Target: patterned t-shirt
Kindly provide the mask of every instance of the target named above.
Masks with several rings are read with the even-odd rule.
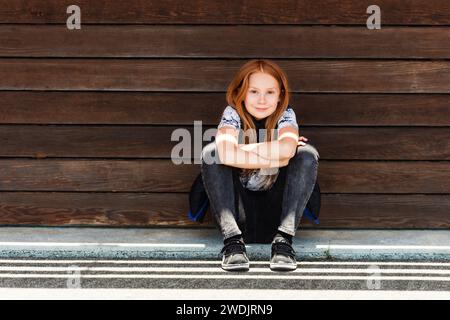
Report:
[[[270,189],[278,176],[279,168],[267,168],[263,169],[245,170],[249,173],[244,175],[244,171],[241,168],[239,177],[242,184],[245,188],[254,191],[264,191]],[[224,111],[220,122],[217,128],[220,128],[227,125],[232,126],[238,130],[241,130],[241,123],[239,115],[235,109],[231,106],[227,106]],[[278,121],[275,128],[276,130],[274,139],[277,139],[278,135],[278,130],[287,126],[292,126],[298,129],[299,127],[296,120],[296,116],[294,111],[289,104],[287,108]],[[264,129],[264,119],[259,120],[259,121],[252,117],[258,132],[260,128]],[[261,135],[257,133],[257,141],[264,141],[264,132],[260,131]]]

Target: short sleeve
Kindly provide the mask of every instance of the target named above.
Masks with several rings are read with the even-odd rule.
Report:
[[[287,126],[292,126],[298,129],[299,129],[299,127],[297,123],[295,112],[291,106],[288,106],[287,108],[278,121],[278,129],[280,129]]]
[[[230,125],[234,127],[239,130],[241,128],[241,124],[239,115],[236,110],[232,107],[231,106],[227,106],[223,112],[221,120],[217,128],[218,129],[226,125]]]

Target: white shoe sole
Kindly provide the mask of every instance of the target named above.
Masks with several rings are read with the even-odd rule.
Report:
[[[249,269],[249,263],[244,263],[246,264],[230,265],[226,266],[222,265],[222,269],[226,270],[227,271],[248,271]]]
[[[280,263],[270,263],[270,269],[274,271],[292,271],[297,269],[297,265],[288,264]]]
[[[226,270],[227,271],[248,271],[250,263],[249,262],[245,263],[228,265],[224,265],[224,261],[225,257],[223,255],[222,260],[222,269]]]

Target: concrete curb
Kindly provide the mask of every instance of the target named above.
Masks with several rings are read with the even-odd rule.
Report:
[[[219,253],[222,247],[222,239],[217,229],[163,228],[154,229],[146,228],[42,228],[2,227],[0,231],[0,259],[31,259],[126,259],[131,260],[140,259],[163,260],[220,260]],[[450,230],[299,230],[294,241],[294,248],[297,253],[298,261],[340,261],[344,260],[365,261],[433,261],[446,262],[450,261]],[[270,256],[270,244],[247,244],[247,251],[251,260],[268,260]]]

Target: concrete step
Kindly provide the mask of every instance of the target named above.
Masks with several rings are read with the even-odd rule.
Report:
[[[217,229],[167,228],[116,228],[34,227],[30,228],[18,227],[2,227],[0,231],[0,258],[33,259],[122,259],[203,260],[220,260],[219,253],[223,245],[221,235]],[[297,261],[431,261],[450,262],[450,230],[299,230],[294,240],[294,249],[297,253]],[[267,261],[270,257],[270,244],[247,244],[247,252],[251,260]]]

